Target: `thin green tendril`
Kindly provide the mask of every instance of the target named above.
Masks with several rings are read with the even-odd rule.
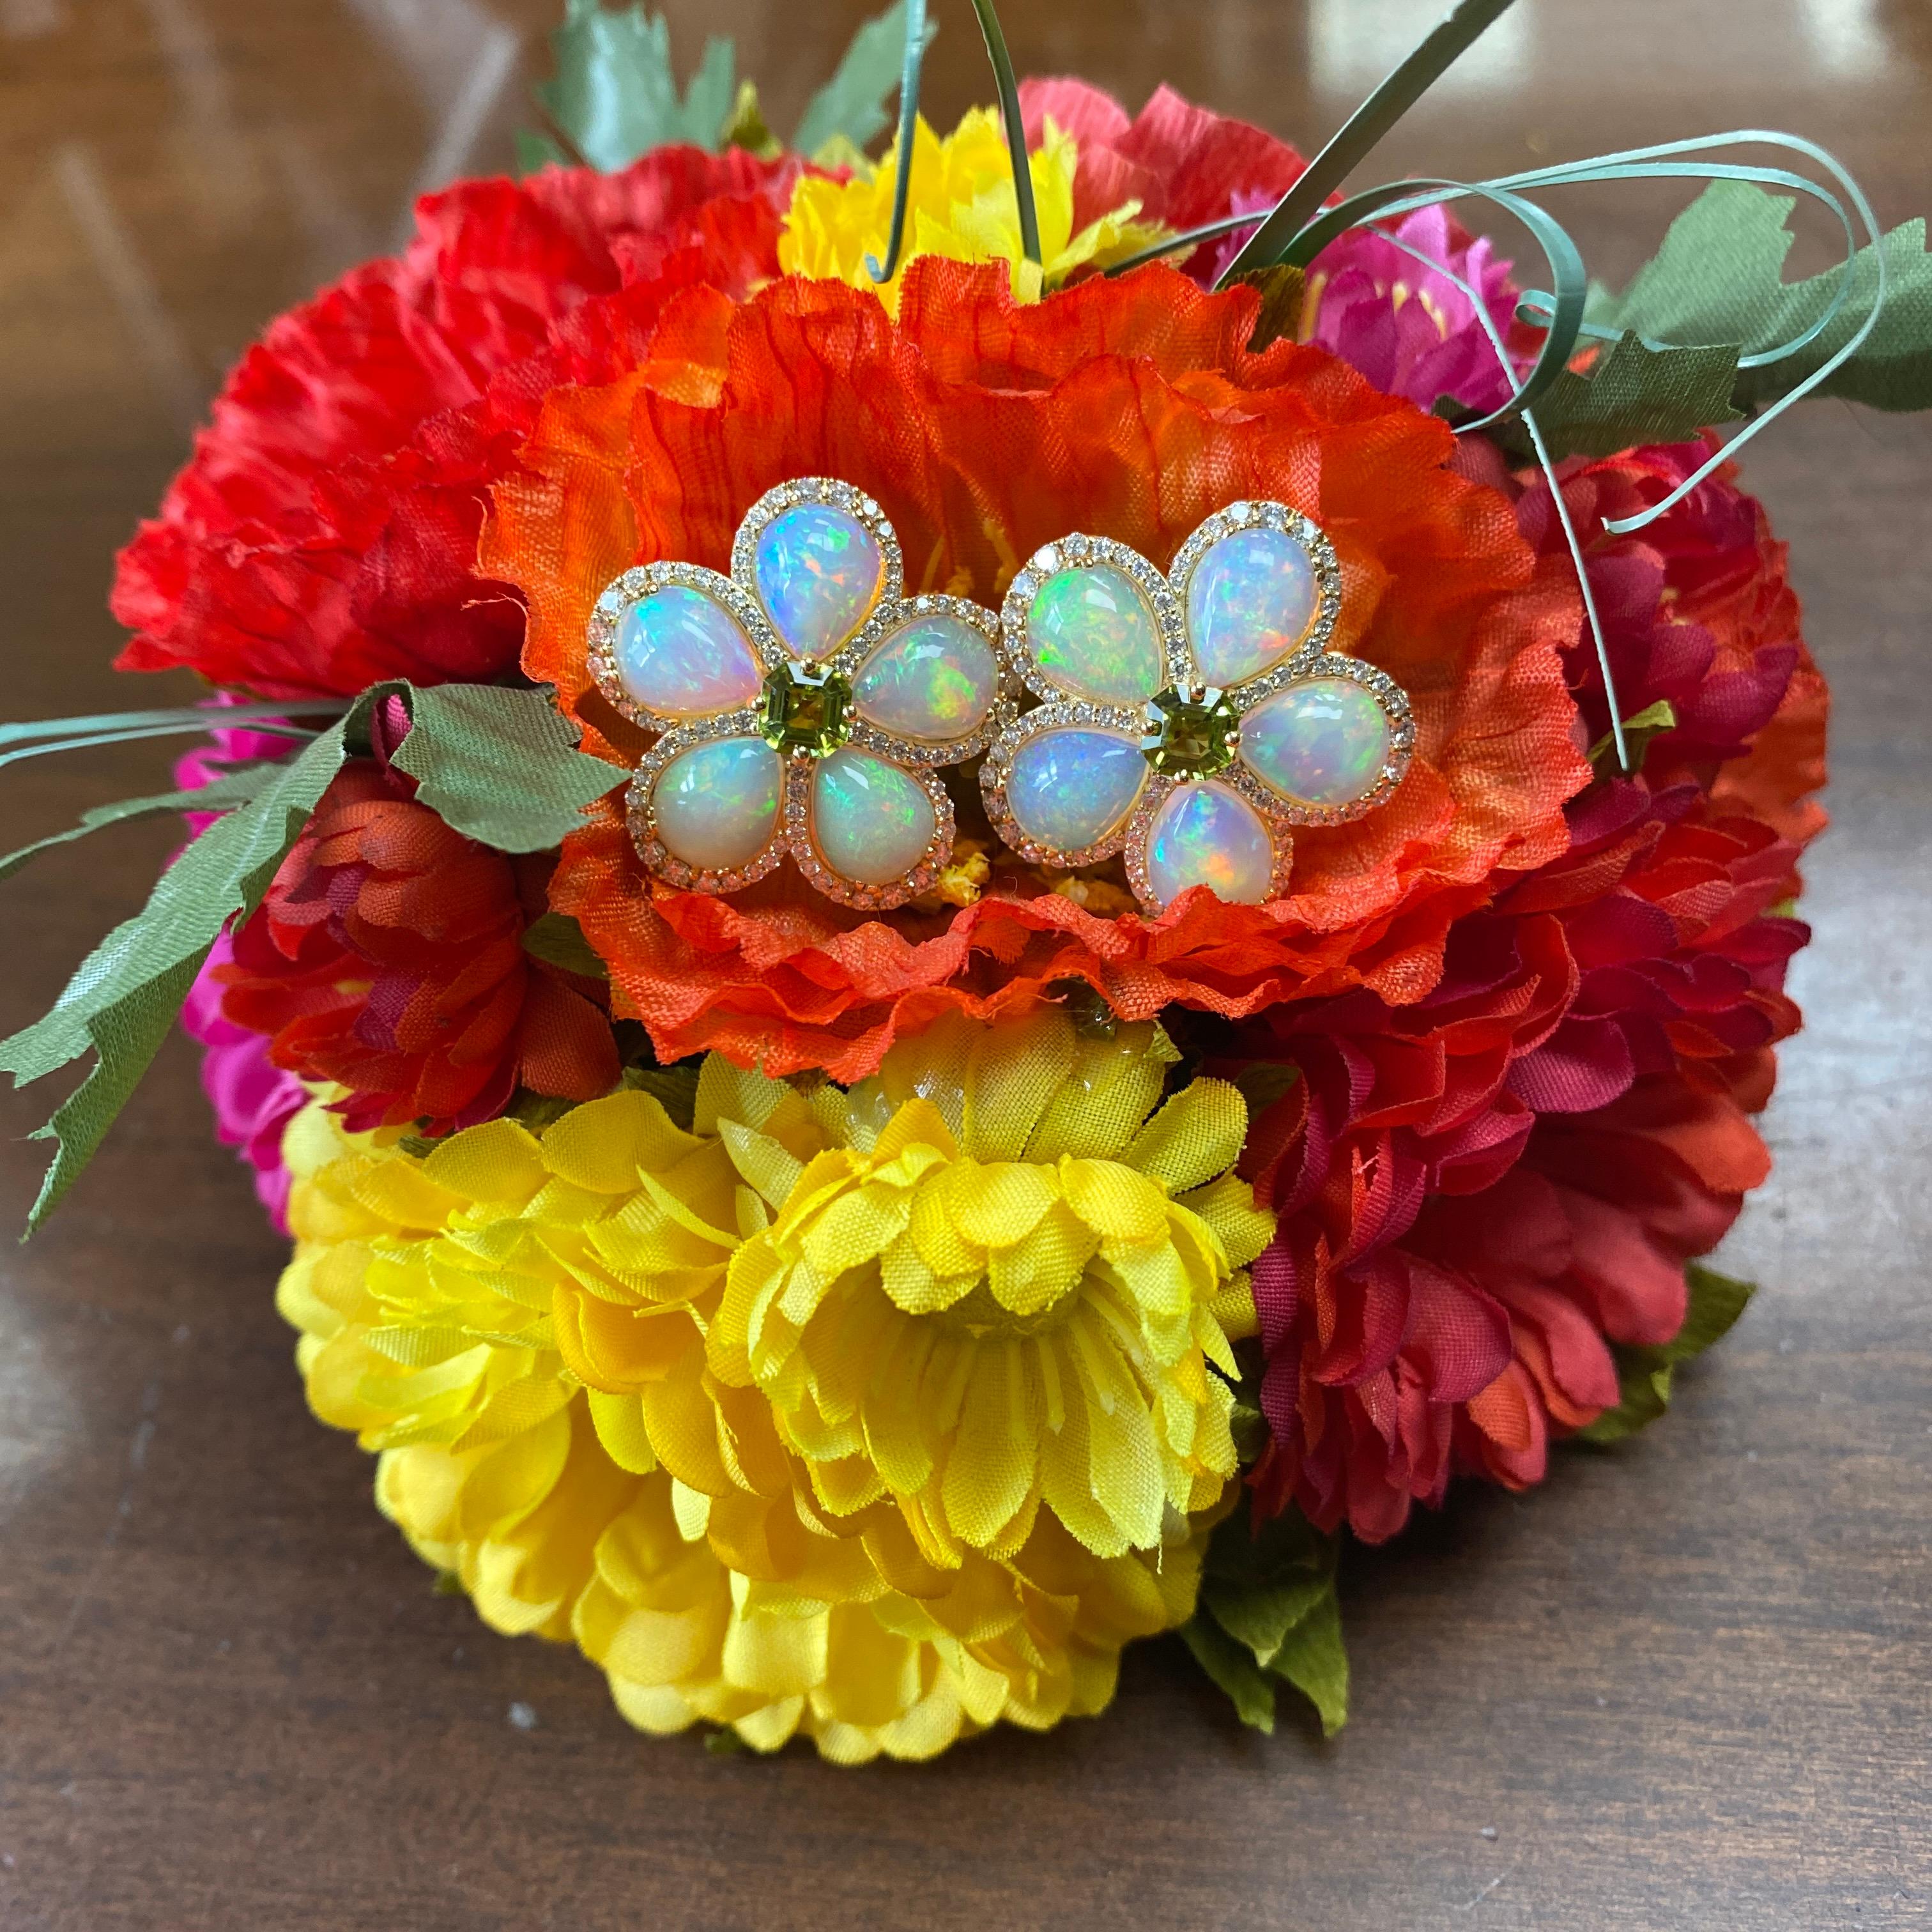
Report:
[[[1288,240],[1275,259],[1305,268],[1342,233],[1472,195],[1498,203],[1525,221],[1549,261],[1555,293],[1532,290],[1522,296],[1518,313],[1549,332],[1531,378],[1506,406],[1462,430],[1487,427],[1534,404],[1567,363],[1580,340],[1612,339],[1618,334],[1583,321],[1588,285],[1580,255],[1566,231],[1521,191],[1544,188],[1647,179],[1735,180],[1792,190],[1828,209],[1844,230],[1848,250],[1825,311],[1795,337],[1739,356],[1739,368],[1762,367],[1792,357],[1820,338],[1840,316],[1851,296],[1862,228],[1874,263],[1874,298],[1860,326],[1830,358],[1764,409],[1666,497],[1634,516],[1606,523],[1616,535],[1640,530],[1669,512],[1747,442],[1851,359],[1870,337],[1886,300],[1890,273],[1876,218],[1858,182],[1828,151],[1801,137],[1774,130],[1746,129],[1594,157],[1473,183],[1417,179],[1370,190],[1321,213]],[[1844,196],[1790,170],[1678,158],[1749,142],[1774,146],[1804,156],[1829,172]],[[1180,252],[1246,226],[1253,218],[1237,215],[1171,238],[1112,269],[1118,274],[1160,254]],[[1653,350],[1673,345],[1645,338]]]
[[[1022,249],[1026,260],[1043,268],[1043,259],[1024,128],[1014,72],[992,0],[972,0],[995,77],[1004,134],[1013,171],[1015,191]]]
[[[348,703],[336,700],[302,700],[226,707],[202,706],[22,722],[0,726],[0,767],[38,756],[160,737],[212,732],[240,726],[266,734],[307,740],[316,734],[289,722],[291,714],[337,717],[350,710]]]
[[[1538,465],[1550,490],[1554,509],[1572,560],[1609,706],[1612,737],[1620,770],[1627,776],[1634,775],[1607,644],[1582,548],[1533,408],[1525,408],[1521,416]],[[1382,238],[1396,249],[1434,270],[1460,291],[1469,302],[1514,392],[1520,397],[1525,386],[1480,292],[1466,279],[1401,237],[1382,231]],[[1458,435],[1477,426],[1472,424],[1457,428]]]
[[[892,215],[886,257],[883,265],[868,251],[863,264],[874,284],[889,283],[897,270],[903,242],[919,107],[922,67],[927,39],[926,0],[905,0],[905,42],[901,80],[898,128],[895,154],[896,175]]]
[[[1460,0],[1460,3],[1376,88],[1317,154],[1228,264],[1216,286],[1225,286],[1234,278],[1285,258],[1288,244],[1319,212],[1325,199],[1459,57],[1513,4],[1513,0]]]

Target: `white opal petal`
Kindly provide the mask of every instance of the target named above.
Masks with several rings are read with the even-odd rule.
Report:
[[[897,766],[869,754],[847,747],[817,761],[812,792],[812,836],[821,858],[832,871],[861,885],[884,886],[898,880],[916,868],[932,842],[937,824],[934,806],[923,786]]]
[[[1388,716],[1372,693],[1351,678],[1318,677],[1293,683],[1253,709],[1243,721],[1240,754],[1244,762],[1273,789],[1287,798],[1322,807],[1345,806],[1372,791],[1386,765],[1392,735]]]
[[[1294,536],[1268,526],[1237,530],[1211,545],[1188,578],[1186,602],[1187,627],[1196,664],[1206,684],[1225,688],[1240,684],[1265,671],[1304,640],[1315,620],[1318,595],[1314,568],[1306,549]]]
[[[713,716],[754,702],[760,687],[762,672],[751,646],[731,614],[715,598],[694,586],[674,584],[652,592],[628,608],[619,623],[614,650],[620,682],[630,699],[653,714],[671,719]]]
[[[1126,574],[1108,563],[1070,567],[1048,577],[1033,596],[1026,619],[1026,644],[1034,662],[1049,682],[1060,690],[1106,704],[1131,704],[1145,700],[1162,687],[1165,658],[1160,631],[1146,600]]]
[[[1105,838],[1130,812],[1148,776],[1148,767],[1137,742],[1106,730],[1051,729],[1024,742],[1011,759],[1006,787],[1008,810],[1022,831],[1042,846],[1066,853],[1084,850]]]
[[[982,632],[964,620],[942,611],[916,616],[884,640],[864,664],[854,683],[854,706],[860,716],[883,730],[924,742],[944,742],[968,736],[985,722],[998,695],[998,670],[994,650]]]
[[[1178,785],[1155,815],[1148,834],[1145,872],[1153,896],[1164,907],[1191,886],[1205,885],[1227,903],[1258,904],[1268,896],[1273,882],[1274,853],[1269,830],[1254,808],[1228,787],[1208,781]]]
[[[733,737],[701,744],[671,760],[658,775],[650,795],[658,835],[670,853],[687,865],[700,870],[728,870],[745,866],[764,849],[775,831],[783,789],[783,767],[777,753],[760,738]]]
[[[799,656],[808,658],[830,657],[861,627],[878,598],[884,578],[884,558],[876,538],[848,512],[824,503],[806,502],[782,512],[763,528],[755,543],[752,568],[758,593],[778,633]]]

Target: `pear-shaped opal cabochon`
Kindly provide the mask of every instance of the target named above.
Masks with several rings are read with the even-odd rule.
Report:
[[[1112,731],[1066,728],[1047,730],[1024,742],[1013,755],[1006,782],[1007,808],[1024,833],[1043,847],[1064,852],[1081,851],[1099,842],[1115,828],[1134,804],[1149,770],[1137,744]]]
[[[984,723],[998,696],[998,670],[994,649],[981,631],[963,619],[942,611],[918,616],[886,638],[869,656],[854,682],[854,706],[861,717],[878,728],[924,742],[943,742],[968,736]]]
[[[1148,885],[1155,898],[1164,907],[1190,887],[1205,884],[1224,902],[1257,904],[1266,898],[1273,884],[1274,858],[1271,836],[1258,813],[1232,788],[1208,781],[1178,785],[1156,813],[1149,830],[1145,865]]]
[[[1164,657],[1160,633],[1148,604],[1128,575],[1112,565],[1103,563],[1066,568],[1048,578],[1034,595],[1025,620],[1026,645],[1046,680],[1064,691],[1101,703],[1130,706],[1150,698],[1162,685]]]
[[[746,866],[766,847],[775,830],[782,790],[782,766],[778,754],[760,738],[731,737],[699,745],[671,760],[657,778],[651,796],[658,836],[673,856],[697,870],[724,871]]]
[[[1319,676],[1292,684],[1255,708],[1243,722],[1240,753],[1244,760],[1271,788],[1288,799],[1329,808],[1347,806],[1371,791],[1381,778],[1390,752],[1391,734],[1388,717],[1371,692],[1352,679]]]
[[[817,761],[812,776],[812,810],[813,838],[826,866],[844,878],[862,885],[882,886],[892,884],[916,868],[934,838],[937,818],[926,788],[902,769],[872,754],[848,747]]]
[[[806,502],[782,512],[764,527],[754,544],[752,568],[758,594],[780,637],[800,658],[820,658],[831,656],[861,627],[880,594],[884,577],[884,559],[878,541],[857,518],[832,505]]]
[[[1235,531],[1214,544],[1195,567],[1187,581],[1186,616],[1190,643],[1201,678],[1208,686],[1226,688],[1240,684],[1268,670],[1303,642],[1313,624],[1318,603],[1317,582],[1310,554],[1298,539],[1283,531],[1265,526]]]
[[[732,614],[716,598],[694,586],[672,584],[652,592],[628,608],[618,625],[614,648],[618,677],[626,694],[636,704],[662,717],[683,718],[712,716],[749,704],[757,698],[763,673],[744,634]]]

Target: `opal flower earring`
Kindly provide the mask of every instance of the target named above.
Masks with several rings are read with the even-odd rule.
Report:
[[[729,578],[689,563],[664,562],[625,572],[598,598],[590,628],[590,662],[598,687],[624,716],[661,736],[640,762],[627,794],[631,832],[647,868],[674,884],[708,892],[732,892],[765,876],[789,853],[818,891],[844,904],[875,910],[898,905],[930,887],[951,855],[955,814],[938,770],[976,755],[1013,713],[1000,671],[996,620],[970,602],[940,595],[902,598],[902,557],[894,532],[877,503],[850,485],[815,477],[781,485],[758,500],[736,533]]]
[[[1414,734],[1406,695],[1384,672],[1327,649],[1340,606],[1340,573],[1329,540],[1306,517],[1277,502],[1238,502],[1206,520],[1183,546],[1168,577],[1123,544],[1076,535],[1043,547],[1015,578],[1002,612],[1002,644],[1010,673],[1045,702],[1000,733],[981,771],[991,818],[1007,844],[1031,862],[1071,870],[1124,854],[1129,880],[1144,908],[1156,913],[1190,887],[1205,884],[1224,901],[1258,904],[1287,890],[1294,827],[1354,819],[1387,800],[1406,770]]]

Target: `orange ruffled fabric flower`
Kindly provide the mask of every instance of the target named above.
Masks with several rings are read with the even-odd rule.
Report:
[[[1576,627],[1576,593],[1563,564],[1534,556],[1502,494],[1452,473],[1450,432],[1410,404],[1382,394],[1326,352],[1283,341],[1250,353],[1258,298],[1245,289],[1216,296],[1161,266],[1017,305],[999,268],[926,260],[908,273],[896,322],[872,295],[836,284],[781,281],[740,304],[702,287],[672,299],[632,373],[605,386],[554,390],[515,476],[496,486],[482,567],[518,588],[530,611],[524,664],[590,728],[590,746],[626,758],[638,746],[590,688],[585,629],[597,593],[631,565],[675,558],[722,568],[745,510],[778,482],[816,474],[854,483],[884,506],[904,544],[908,590],[962,594],[996,609],[1018,566],[1040,544],[1078,530],[1125,541],[1161,567],[1207,514],[1242,497],[1282,500],[1314,517],[1334,539],[1346,586],[1337,645],[1384,668],[1409,692],[1419,729],[1413,766],[1390,804],[1358,824],[1301,833],[1288,895],[1268,907],[1226,905],[1197,890],[1156,918],[1098,916],[1016,866],[997,868],[988,895],[950,914],[864,918],[835,909],[788,872],[729,901],[675,890],[644,874],[614,805],[566,844],[551,900],[578,919],[665,1059],[712,1048],[778,1074],[818,1066],[847,1082],[872,1071],[894,1038],[953,1008],[981,1018],[1028,1006],[1057,981],[1085,980],[1127,1018],[1150,1017],[1171,1001],[1238,1017],[1286,998],[1367,986],[1396,1003],[1422,998],[1437,980],[1449,923],[1565,847],[1562,804],[1585,781],[1558,652]]]
[[[621,1072],[616,1042],[592,982],[532,956],[521,942],[544,902],[544,857],[508,856],[457,832],[412,795],[410,782],[373,758],[347,763],[328,788],[255,915],[235,932],[230,962],[217,970],[225,1019],[268,1037],[272,1064],[309,1081],[342,1088],[334,1108],[354,1130],[419,1123],[427,1132],[442,1134],[501,1114],[521,1085],[545,1096],[584,1101],[610,1090]]]

